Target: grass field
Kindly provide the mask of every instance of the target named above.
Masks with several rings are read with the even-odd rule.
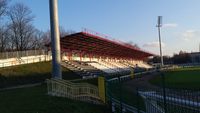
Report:
[[[51,62],[39,62],[41,63],[26,64],[17,66],[2,68],[0,68],[0,88],[12,86],[19,85],[35,83],[39,82],[43,82],[45,79],[50,78],[51,78]],[[79,79],[80,77],[71,71],[65,68],[62,68],[63,79],[71,80],[72,79]]]
[[[7,113],[69,113],[108,113],[108,109],[104,106],[99,106],[77,101],[70,100],[70,99],[54,97],[46,95],[47,91],[46,90],[46,85],[29,88],[18,89],[2,91],[0,93],[0,112]],[[0,88],[5,87],[13,86],[17,85],[34,83],[41,82],[48,78],[51,78],[51,62],[43,62],[39,63],[29,64],[17,66],[5,68],[0,68]],[[164,72],[165,78],[165,82],[167,87],[180,88],[200,88],[200,66],[195,68],[182,68],[174,70],[171,70]],[[121,97],[122,101],[130,105],[137,107],[145,111],[144,104],[143,100],[137,96],[133,88],[132,87],[128,87],[124,84],[121,84]],[[80,79],[80,76],[79,76],[64,67],[62,70],[63,78],[69,80],[76,79]],[[119,84],[114,84],[109,88],[111,88],[113,95],[112,95],[120,100],[120,88]],[[152,79],[148,82],[160,86],[162,82],[160,81],[162,80],[159,74]],[[75,81],[78,82],[87,82],[92,84],[97,85],[97,78],[92,79]]]
[[[164,72],[165,78],[165,83],[167,87],[178,88],[184,88],[189,89],[200,88],[200,67],[196,67],[194,68],[183,68],[172,70],[171,70]],[[150,80],[150,84],[151,83],[155,85],[159,85],[160,86],[162,82],[161,75],[160,77],[159,75],[154,78]]]
[[[108,91],[113,93],[108,93],[112,95],[111,96],[119,100],[121,99],[122,101],[123,102],[127,104],[135,107],[139,107],[139,109],[145,111],[144,102],[142,98],[138,95],[137,95],[136,91],[137,92],[135,88],[133,88],[127,87],[127,84],[125,83],[120,83],[122,84],[116,83],[114,83],[110,84],[107,88],[107,90],[110,90]]]
[[[18,89],[6,90],[0,91],[0,113],[55,113],[109,113],[109,111],[106,106],[102,106],[96,105],[91,104],[78,101],[71,100],[66,98],[63,98],[48,96],[46,87],[44,84],[41,86],[37,86],[35,87]],[[0,68],[0,88],[3,88],[13,86],[28,84],[42,82],[46,80],[44,79],[51,78],[51,62],[39,62],[41,63],[27,64],[23,65],[4,68]],[[62,68],[62,71],[63,79],[70,80],[79,79],[82,78],[71,71],[65,68]],[[97,78],[93,78],[95,79],[81,80],[75,81],[78,82],[87,82],[92,84],[97,85]]]
[[[104,106],[96,105],[91,104],[78,101],[76,101],[64,98],[55,97],[49,96],[47,95],[46,86],[44,85],[40,86],[38,86],[30,88],[26,88],[18,89],[3,91],[0,92],[0,112],[3,113],[110,113],[108,109]]]

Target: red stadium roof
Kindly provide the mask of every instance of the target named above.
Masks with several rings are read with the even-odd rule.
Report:
[[[79,53],[86,54],[91,54],[95,55],[112,57],[119,58],[143,59],[147,57],[154,55],[152,54],[144,51],[133,46],[118,42],[110,40],[94,34],[86,32],[79,32],[69,35],[68,35],[62,38],[61,39],[60,44],[61,42],[61,50],[64,51],[75,51]]]

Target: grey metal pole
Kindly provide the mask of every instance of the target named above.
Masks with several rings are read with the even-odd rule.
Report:
[[[160,27],[158,27],[158,30],[159,34],[158,32],[159,36],[159,42],[160,52],[161,62],[161,66],[163,66],[164,65],[163,60],[162,49],[161,38],[161,34]]]
[[[62,79],[61,67],[60,65],[61,61],[60,52],[60,37],[59,30],[58,9],[58,1],[56,0],[49,0],[50,16],[51,33],[51,43],[52,49],[51,47],[52,53],[52,76],[53,78]]]
[[[161,63],[161,67],[164,65],[163,60],[162,50],[161,37],[161,32],[162,20],[162,16],[158,16],[158,26],[157,24],[158,29],[159,41],[160,53]]]

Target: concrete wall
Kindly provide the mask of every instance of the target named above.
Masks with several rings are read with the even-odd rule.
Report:
[[[26,64],[40,62],[45,61],[49,61],[53,58],[49,55],[37,55],[35,56],[29,56],[17,58],[12,58],[0,60],[0,68],[5,67],[13,66],[18,65]]]

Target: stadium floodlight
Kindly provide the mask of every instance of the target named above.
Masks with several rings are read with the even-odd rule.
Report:
[[[161,68],[164,64],[163,61],[162,49],[161,38],[161,34],[162,20],[162,16],[158,16],[158,22],[156,27],[158,27],[159,43],[160,51],[161,64]]]
[[[62,79],[61,67],[60,65],[61,61],[60,52],[60,37],[59,30],[58,13],[58,1],[56,0],[49,0],[50,17],[51,33],[51,42],[52,58],[52,77],[58,79]]]

